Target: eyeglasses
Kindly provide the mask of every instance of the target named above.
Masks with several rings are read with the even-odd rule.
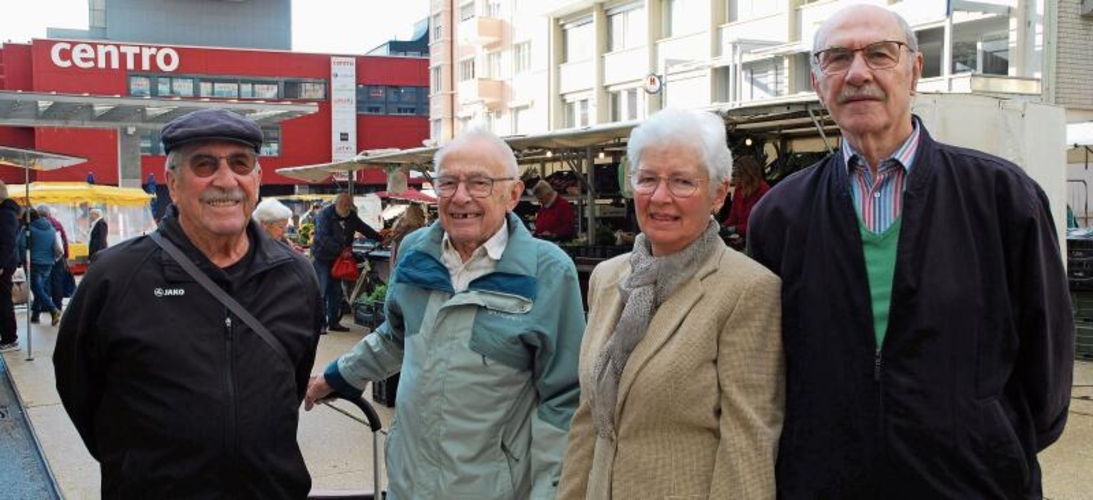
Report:
[[[853,49],[841,47],[834,47],[815,52],[813,56],[823,73],[828,75],[837,74],[847,71],[853,63],[856,52],[862,52],[864,60],[869,68],[877,70],[892,68],[899,63],[903,47],[907,47],[905,43],[897,41],[878,41],[857,49]],[[908,47],[908,51],[912,50]]]
[[[257,158],[255,155],[246,153],[235,153],[227,155],[220,155],[200,154],[192,155],[188,160],[188,164],[195,175],[203,178],[212,176],[219,170],[220,160],[225,160],[232,172],[238,175],[249,175],[257,165]]]
[[[450,176],[442,176],[437,178],[435,185],[435,191],[441,197],[447,198],[454,196],[460,184],[464,185],[467,192],[471,197],[478,198],[484,198],[491,195],[494,182],[511,181],[516,179],[504,177],[471,176],[461,181],[458,177]]]
[[[642,194],[651,194],[655,192],[663,179],[666,183],[669,191],[673,196],[681,198],[687,198],[694,194],[705,179],[674,175],[665,177],[655,175],[641,171],[639,171],[631,177],[631,184],[635,192]]]

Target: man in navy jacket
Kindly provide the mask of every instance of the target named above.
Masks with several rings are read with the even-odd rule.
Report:
[[[936,143],[909,109],[923,62],[913,30],[897,15],[881,7],[860,5],[837,12],[815,34],[812,75],[814,89],[842,131],[842,151],[779,183],[758,205],[750,218],[749,253],[783,279],[783,330],[787,371],[786,415],[776,471],[780,499],[1040,498],[1042,487],[1037,454],[1058,439],[1066,421],[1073,367],[1073,326],[1066,278],[1045,192],[1016,165],[983,153]]]

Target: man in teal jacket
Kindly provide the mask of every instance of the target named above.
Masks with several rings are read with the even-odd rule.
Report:
[[[310,381],[306,399],[306,409],[333,392],[359,397],[366,384],[401,372],[395,418],[387,442],[389,499],[553,499],[571,418],[579,399],[577,368],[580,344],[585,323],[576,270],[571,260],[555,245],[533,238],[512,212],[523,190],[512,149],[488,131],[471,129],[437,152],[435,184],[439,199],[439,223],[410,234],[403,242],[386,297],[386,322]]]

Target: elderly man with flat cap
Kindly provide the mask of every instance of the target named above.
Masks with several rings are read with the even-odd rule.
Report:
[[[166,177],[172,202],[156,231],[101,251],[83,279],[63,319],[53,357],[58,391],[65,407],[92,456],[101,463],[102,495],[108,498],[304,498],[310,489],[310,479],[296,439],[299,406],[305,392],[323,320],[317,280],[306,259],[271,239],[252,219],[261,177],[258,155],[264,136],[256,123],[230,111],[205,109],[176,118],[162,129],[162,141],[167,154]]]
[[[912,27],[895,12],[873,5],[852,5],[834,14],[816,31],[811,79],[819,98],[841,129],[842,151],[782,181],[761,199],[749,218],[748,253],[782,278],[782,332],[786,363],[785,419],[777,456],[777,494],[784,499],[1041,499],[1041,472],[1036,455],[1058,439],[1066,424],[1073,368],[1074,328],[1065,272],[1046,194],[1021,168],[998,157],[937,142],[910,106],[924,62]]]

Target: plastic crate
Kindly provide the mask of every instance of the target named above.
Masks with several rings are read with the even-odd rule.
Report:
[[[1081,290],[1072,292],[1071,295],[1072,305],[1076,330],[1075,335],[1075,349],[1076,357],[1081,358],[1093,358],[1093,292]]]

